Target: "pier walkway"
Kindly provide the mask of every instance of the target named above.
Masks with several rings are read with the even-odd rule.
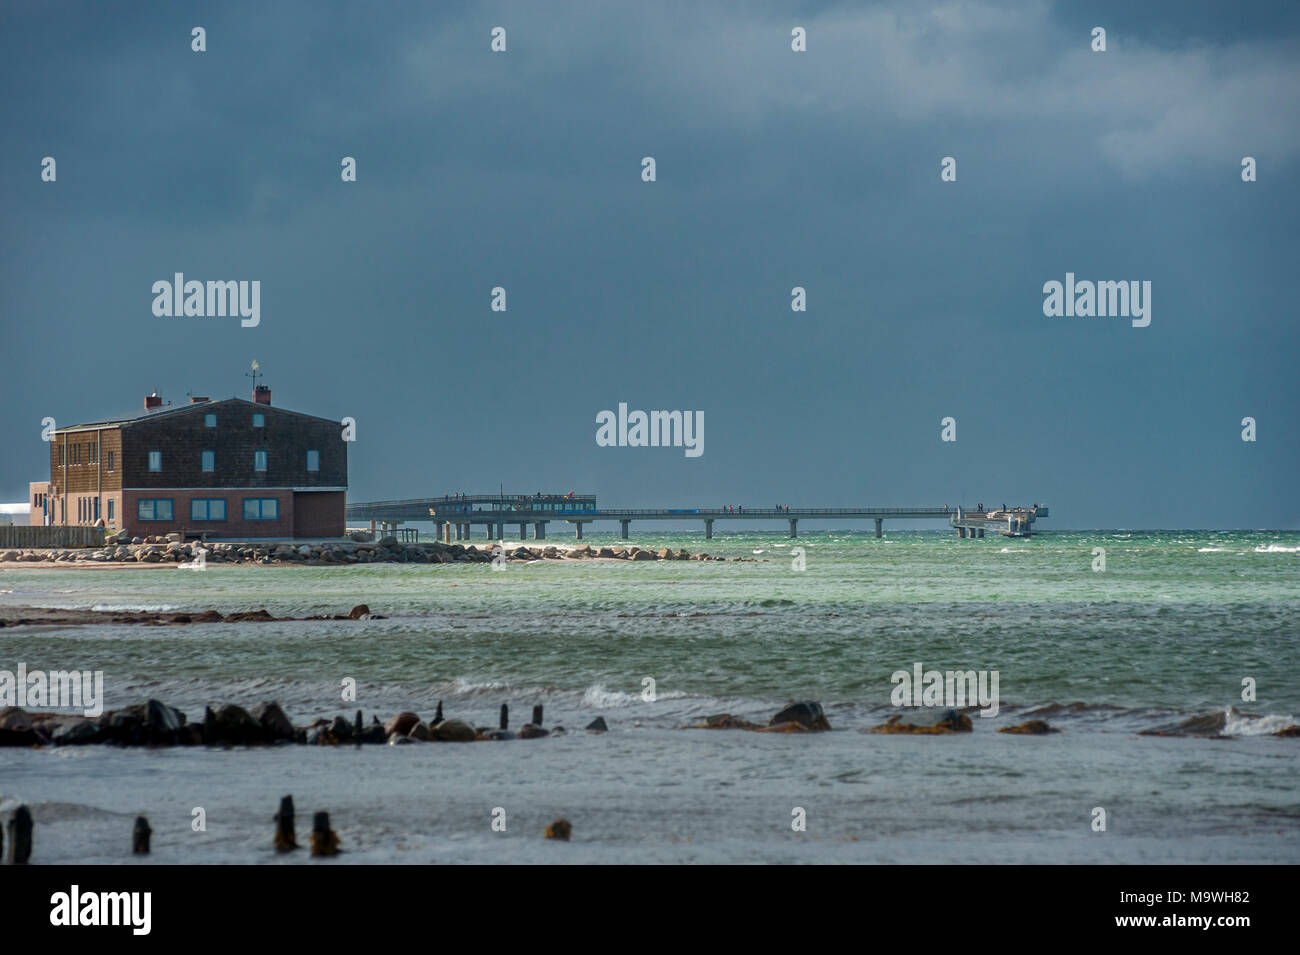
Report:
[[[582,539],[584,525],[599,521],[619,521],[622,539],[628,539],[632,520],[683,520],[703,523],[707,539],[712,539],[716,521],[788,521],[790,538],[797,537],[798,520],[873,520],[876,538],[882,536],[884,519],[929,519],[946,521],[963,537],[983,537],[986,530],[1005,536],[1030,536],[1035,519],[1049,516],[1045,504],[989,511],[964,507],[888,507],[880,506],[813,508],[597,508],[595,494],[508,494],[500,492],[347,504],[346,516],[349,521],[370,521],[371,531],[389,532],[408,522],[433,522],[436,536],[446,541],[470,539],[473,524],[485,525],[485,540],[504,539],[506,526],[519,525],[519,539],[527,539],[527,525],[534,525],[534,539],[545,540],[547,523],[558,520],[574,525],[576,539]]]

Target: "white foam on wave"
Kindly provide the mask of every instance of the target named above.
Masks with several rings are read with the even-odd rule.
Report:
[[[1253,549],[1257,553],[1300,553],[1300,546],[1293,547],[1277,544],[1270,544],[1266,546],[1258,546]]]
[[[100,603],[92,605],[91,610],[99,612],[171,612],[179,609],[179,605],[157,604],[104,604]]]
[[[477,693],[492,691],[493,692],[512,689],[508,684],[494,681],[474,682],[458,676],[454,682],[454,693],[470,695]]]
[[[628,707],[645,702],[639,693],[628,693],[616,690],[610,690],[603,684],[597,683],[585,690],[582,701],[583,705],[599,708],[613,708]],[[672,691],[665,693],[656,692],[656,700],[684,698],[685,693],[680,691]]]
[[[1220,547],[1202,547],[1198,549],[1198,553],[1210,553],[1229,552],[1230,548]]]
[[[1225,722],[1220,735],[1229,736],[1256,736],[1271,735],[1296,724],[1296,720],[1290,715],[1284,716],[1273,714],[1255,716],[1238,712],[1232,707],[1228,707],[1225,716]]]

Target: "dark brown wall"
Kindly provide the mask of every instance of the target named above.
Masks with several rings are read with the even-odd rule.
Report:
[[[293,535],[300,538],[329,537],[340,537],[345,533],[346,492],[294,492],[293,497]]]
[[[217,487],[221,488],[340,487],[347,485],[347,448],[340,424],[242,400],[234,399],[197,405],[153,419],[138,420],[122,431],[122,483],[127,488]],[[268,469],[264,472],[254,471],[254,450],[268,451]],[[310,449],[320,451],[320,471],[307,472],[306,452]],[[201,471],[201,451],[210,450],[215,453],[215,471]],[[162,472],[148,470],[148,451],[162,451]],[[252,422],[254,413],[265,414],[265,428],[254,428]],[[204,426],[205,414],[217,415],[217,426],[211,429]]]
[[[60,488],[60,493],[93,493],[100,489],[100,479],[103,491],[118,490],[122,487],[121,432],[116,427],[99,431],[83,431],[55,434],[50,444],[50,480]],[[99,463],[91,463],[89,449],[99,440]],[[59,465],[59,448],[64,446],[67,463],[66,480],[64,468]],[[108,455],[110,451],[114,453],[115,466],[113,471],[108,471]],[[79,451],[79,463],[72,463],[72,449],[75,445]]]

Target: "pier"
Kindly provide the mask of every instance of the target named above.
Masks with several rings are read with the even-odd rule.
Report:
[[[682,520],[703,523],[706,539],[711,539],[717,521],[788,521],[790,539],[797,538],[799,520],[873,521],[876,538],[882,537],[884,520],[944,520],[963,538],[983,538],[987,530],[1000,536],[1031,537],[1035,520],[1049,516],[1047,506],[1038,504],[986,511],[981,507],[908,507],[748,508],[597,508],[595,494],[519,494],[499,492],[347,504],[347,521],[369,521],[372,533],[396,534],[403,523],[433,522],[438,540],[470,540],[474,525],[482,525],[485,540],[504,540],[506,526],[518,527],[520,540],[527,539],[530,524],[536,541],[545,539],[547,524],[557,520],[574,526],[576,539],[582,539],[584,526],[597,521],[618,521],[622,539],[628,539],[633,520]]]

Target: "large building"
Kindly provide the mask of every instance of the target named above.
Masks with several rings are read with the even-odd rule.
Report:
[[[344,534],[347,481],[347,447],[340,422],[272,407],[270,388],[258,384],[252,400],[192,398],[184,406],[165,406],[157,395],[146,396],[144,414],[56,429],[50,437],[50,481],[31,484],[31,524],[101,525],[143,537],[177,532],[193,536],[204,531],[209,539],[310,538],[337,537]]]

